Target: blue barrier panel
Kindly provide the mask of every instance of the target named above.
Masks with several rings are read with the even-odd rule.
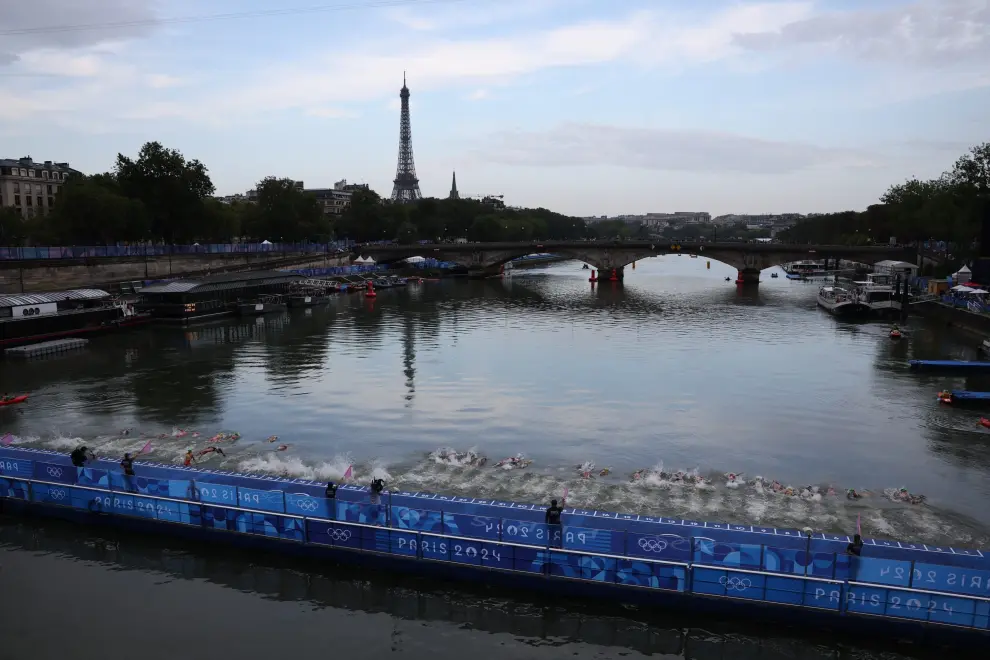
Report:
[[[974,627],[984,630],[990,630],[990,601],[984,600],[976,602],[973,623]]]
[[[806,581],[801,579],[778,576],[766,576],[766,589],[765,600],[770,602],[794,605],[801,605],[804,600],[806,585]]]
[[[845,606],[847,611],[851,612],[878,615],[883,614],[886,606],[886,589],[882,587],[867,587],[860,585],[850,585],[847,590],[845,596]]]
[[[758,570],[762,565],[762,546],[758,545],[714,541],[710,539],[694,537],[694,546],[693,561],[701,564]]]
[[[917,620],[927,620],[929,612],[929,604],[936,610],[939,604],[934,600],[929,601],[928,595],[891,589],[886,589],[886,600],[885,615],[892,617],[905,618]]]
[[[451,539],[447,538],[447,544],[449,548],[448,557],[449,561],[474,565],[480,565],[481,561],[480,552],[483,545],[483,541],[476,541],[460,539]]]
[[[692,540],[688,537],[670,533],[658,534],[645,534],[630,532],[626,536],[625,554],[631,556],[671,561],[688,562],[692,560]]]
[[[30,497],[29,488],[29,484],[26,482],[9,479],[0,478],[0,497],[28,500]]]
[[[151,496],[168,497],[174,496],[171,493],[172,488],[169,480],[162,478],[154,478],[146,476],[135,476],[132,481],[135,492]],[[182,490],[182,495],[177,497],[184,499],[192,499],[193,495],[191,489],[191,485],[186,485]],[[118,477],[122,480],[124,475],[118,473]],[[109,480],[113,481],[112,472]],[[189,484],[192,482],[185,482]]]
[[[137,496],[133,496],[134,505],[135,507],[132,515],[145,518],[153,519],[157,519],[157,501],[151,498]]]
[[[238,502],[239,506],[246,508],[257,509],[270,512],[285,513],[284,495],[282,490],[265,490],[237,487]]]
[[[770,572],[800,575],[807,575],[810,558],[805,550],[791,548],[781,548],[765,546],[763,552],[763,570]]]
[[[327,505],[334,501],[325,499],[327,498],[316,497],[303,493],[290,493],[286,492],[284,495],[285,503],[285,512],[291,514],[297,515],[327,518],[331,518],[335,516],[335,512],[329,510]]]
[[[79,485],[92,487],[109,488],[109,476],[106,470],[83,467],[76,467],[76,479],[75,483]]]
[[[315,520],[307,520],[306,527],[309,542],[324,545],[354,549],[362,549],[360,528],[344,524]]]
[[[401,555],[414,557],[418,556],[419,546],[419,535],[414,532],[406,532],[393,529],[389,531],[389,539],[388,552]]]
[[[387,506],[383,504],[377,505],[352,502],[343,502],[337,501],[337,519],[343,522],[353,522],[372,525],[385,525],[387,521]]]
[[[514,546],[491,542],[482,542],[479,554],[481,561],[481,565],[493,568],[512,570],[514,566]]]
[[[238,501],[237,488],[233,486],[197,481],[193,480],[192,487],[196,490],[193,499],[206,503],[217,504],[231,506],[236,506]]]
[[[420,546],[421,556],[425,559],[444,561],[449,561],[450,544],[449,540],[443,536],[422,534],[420,536]]]
[[[963,569],[932,564],[916,563],[914,569],[910,586],[921,589],[990,597],[990,572],[973,569]]]
[[[34,477],[34,462],[30,460],[4,458],[0,458],[0,475],[25,478],[30,478]]]
[[[852,577],[853,581],[895,586],[909,586],[911,578],[911,562],[886,559],[879,559],[868,557],[857,557],[852,562]]]
[[[433,511],[393,505],[390,512],[390,522],[393,528],[440,533],[442,532],[443,513],[439,511]]]
[[[821,582],[806,580],[804,586],[804,606],[840,611],[842,604],[842,584]]]
[[[32,501],[59,505],[64,506],[72,506],[72,501],[71,488],[62,486],[53,486],[42,484],[33,484],[30,489]]]
[[[548,564],[547,569],[549,575],[570,578],[581,578],[581,555],[573,554],[558,550],[547,550],[546,555]]]
[[[695,566],[692,570],[693,574],[692,591],[696,593],[737,598],[742,598],[762,600],[767,576],[751,573],[740,573],[719,569]]]
[[[445,512],[443,518],[444,533],[455,536],[461,536],[500,541],[500,518],[462,514],[454,514]]]
[[[225,507],[210,505],[201,505],[202,521],[202,525],[207,528],[229,531],[237,531],[236,511]]]
[[[547,560],[546,551],[533,547],[527,547],[515,546],[513,553],[513,568],[514,570],[540,574],[544,573]]]
[[[545,523],[511,519],[503,519],[502,524],[502,541],[531,545],[546,546],[551,536]],[[554,529],[554,535],[559,542],[559,529]]]
[[[74,484],[76,477],[76,469],[72,467],[49,463],[38,462],[34,464],[33,477],[38,480],[68,484]]]
[[[562,548],[577,550],[585,552],[596,552],[608,554],[622,554],[625,549],[625,537],[623,532],[581,527],[564,526],[562,530]]]

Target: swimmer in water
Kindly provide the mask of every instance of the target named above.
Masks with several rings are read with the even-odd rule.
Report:
[[[276,449],[276,451],[283,451],[288,450],[289,446],[285,444],[280,444]]]
[[[599,476],[603,476],[601,477],[608,476],[610,473],[610,468],[604,468],[599,472]]]
[[[846,498],[852,500],[856,500],[860,499],[864,496],[859,493],[854,489],[848,489],[846,493]]]
[[[270,443],[273,443],[278,440],[278,436],[277,435],[273,435],[269,437],[268,437],[267,441]]]
[[[213,453],[217,453],[221,456],[226,457],[226,455],[220,447],[214,446],[212,447],[208,447],[202,450],[196,454],[197,457],[201,457],[207,454]]]

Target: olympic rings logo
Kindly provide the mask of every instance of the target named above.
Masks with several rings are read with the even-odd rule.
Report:
[[[305,499],[300,499],[296,500],[296,507],[301,510],[308,512],[314,512],[317,508],[318,505],[316,500],[312,498],[307,498]]]
[[[729,577],[723,576],[719,578],[719,583],[725,587],[727,591],[744,591],[752,586],[750,579],[746,578],[741,578],[734,576]]]
[[[639,547],[646,552],[653,552],[660,553],[668,547],[667,541],[660,539],[643,537],[638,540]]]
[[[56,478],[61,478],[63,473],[62,467],[50,466],[47,469],[49,476]]]
[[[63,500],[66,495],[66,491],[59,489],[49,489],[49,495],[51,499],[56,500]]]
[[[344,529],[328,528],[327,532],[331,539],[335,541],[348,541],[351,537],[351,531]]]

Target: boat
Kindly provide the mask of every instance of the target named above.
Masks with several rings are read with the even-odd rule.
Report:
[[[806,260],[789,263],[783,266],[787,279],[809,279],[815,277],[822,277],[828,274],[823,261]]]
[[[956,370],[979,371],[990,371],[990,362],[984,361],[942,360],[916,360],[909,360],[909,367],[913,370]]]
[[[831,314],[838,316],[851,316],[862,315],[869,312],[869,306],[859,301],[854,293],[838,286],[832,285],[825,285],[820,288],[817,298],[818,305],[822,307]]]
[[[22,403],[28,400],[29,395],[21,395],[15,396],[5,400],[0,400],[0,407]]]
[[[247,302],[242,302],[237,304],[237,311],[240,316],[256,316],[265,314],[285,311],[287,306],[282,295],[262,295],[253,301]]]
[[[138,461],[132,465],[138,478],[124,477],[116,460],[96,459],[77,470],[66,453],[0,445],[0,505],[5,515],[44,515],[92,526],[105,526],[353,564],[373,570],[388,570],[635,604],[650,608],[693,609],[721,616],[728,614],[792,623],[814,629],[839,629],[877,636],[893,636],[986,649],[990,627],[990,558],[975,548],[957,548],[865,538],[856,557],[846,551],[853,539],[849,535],[757,526],[694,521],[564,507],[560,525],[545,524],[545,505],[407,491],[385,492],[372,504],[368,487],[340,483],[334,500],[325,497],[326,483],[284,477],[249,475]]]
[[[897,298],[893,276],[888,274],[869,273],[864,280],[853,282],[857,297],[860,301],[869,306],[871,311],[879,314],[898,313],[901,309],[901,303]]]
[[[73,337],[113,331],[134,327],[149,323],[152,319],[149,314],[135,312],[132,305],[116,298],[106,291],[97,289],[76,289],[54,292],[0,295],[0,347],[8,348]]]

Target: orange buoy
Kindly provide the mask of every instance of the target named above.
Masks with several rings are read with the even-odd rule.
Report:
[[[376,298],[377,294],[374,289],[373,283],[370,279],[367,283],[367,289],[365,293],[365,298]]]

